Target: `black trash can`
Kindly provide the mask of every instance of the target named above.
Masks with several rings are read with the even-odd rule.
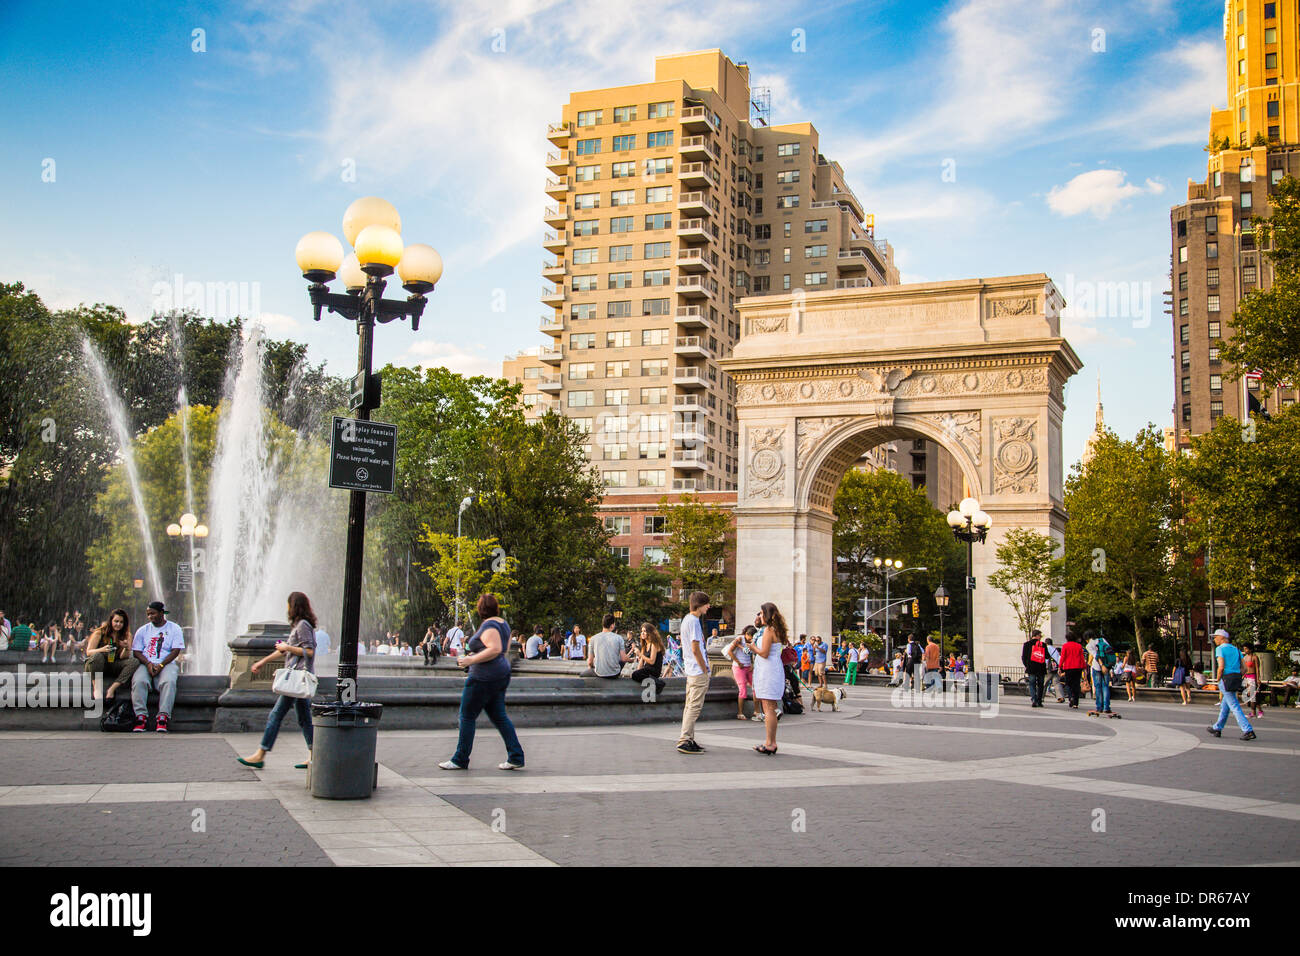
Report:
[[[370,702],[343,704],[336,701],[312,704],[313,740],[309,774],[309,790],[314,797],[328,799],[368,799],[377,785],[377,731],[382,712],[382,704]]]

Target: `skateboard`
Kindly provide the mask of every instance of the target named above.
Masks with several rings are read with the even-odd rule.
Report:
[[[1122,715],[1117,713],[1110,713],[1093,710],[1087,712],[1087,716],[1092,717],[1107,717],[1113,719],[1122,719]]]

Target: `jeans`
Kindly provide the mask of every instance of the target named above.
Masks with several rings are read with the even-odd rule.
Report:
[[[276,703],[270,712],[260,745],[262,750],[270,752],[275,743],[283,720],[292,706],[309,751],[313,746],[313,727],[310,708],[311,700],[306,698],[296,698],[283,695],[279,695]]]
[[[451,759],[459,766],[468,767],[475,736],[477,719],[480,713],[485,711],[505,743],[508,761],[519,766],[524,765],[524,753],[513,725],[506,711],[505,698],[510,679],[509,675],[493,680],[482,680],[467,676],[462,695],[459,714],[459,736],[457,748]]]
[[[1095,709],[1102,712],[1110,712],[1111,690],[1108,674],[1104,674],[1100,669],[1092,668],[1091,675],[1096,705]]]
[[[1219,715],[1214,725],[1214,730],[1222,730],[1226,724],[1229,713],[1233,715],[1240,729],[1245,733],[1253,732],[1253,728],[1246,716],[1240,704],[1236,692],[1224,690],[1224,681],[1220,681],[1218,686],[1222,697]]]
[[[1029,695],[1031,699],[1031,703],[1036,705],[1041,704],[1044,690],[1044,675],[1030,672],[1027,672],[1026,676]]]
[[[137,668],[132,680],[131,696],[136,718],[147,714],[148,693],[151,687],[156,688],[159,694],[159,706],[158,713],[170,716],[175,700],[179,675],[179,666],[174,660],[164,667],[156,677],[150,675],[148,668],[142,665]]]
[[[938,668],[926,670],[924,677],[923,686],[924,690],[942,690],[941,672]]]

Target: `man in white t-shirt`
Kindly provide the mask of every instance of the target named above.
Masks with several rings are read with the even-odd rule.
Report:
[[[12,627],[5,615],[4,611],[0,609],[0,650],[7,649],[11,634]]]
[[[459,625],[453,625],[448,634],[448,652],[450,656],[457,657],[461,655],[465,639],[464,632]]]
[[[140,627],[133,636],[132,649],[133,655],[140,663],[132,680],[131,696],[136,718],[133,732],[145,732],[147,723],[148,711],[147,706],[149,690],[155,687],[159,694],[159,708],[154,729],[160,733],[169,733],[169,720],[175,699],[179,674],[177,659],[185,646],[183,632],[178,625],[167,620],[165,605],[159,601],[149,603],[147,611],[148,623]]]
[[[701,619],[708,612],[710,605],[709,595],[702,591],[694,591],[690,596],[689,603],[690,611],[681,621],[681,649],[687,689],[682,722],[677,749],[679,753],[695,755],[706,751],[694,740],[695,725],[702,710],[709,683],[709,666]]]
[[[330,646],[330,640],[329,636],[323,629],[317,628],[315,631],[316,644],[315,657],[319,658],[329,653]]]
[[[525,659],[534,660],[542,658],[542,650],[544,642],[542,634],[542,626],[536,626],[533,634],[528,637],[525,646]]]
[[[581,629],[580,625],[575,624],[574,628],[566,643],[569,658],[576,660],[585,660],[587,649],[587,640]]]

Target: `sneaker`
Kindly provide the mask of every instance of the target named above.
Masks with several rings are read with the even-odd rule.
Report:
[[[520,763],[516,764],[508,760],[498,765],[498,769],[505,771],[516,771],[524,769],[524,764]]]
[[[450,759],[438,764],[438,768],[446,770],[466,770],[469,768],[457,764]]]
[[[169,733],[169,715],[165,714],[159,714],[156,719],[155,730],[158,733]]]
[[[751,721],[760,722],[765,722],[765,717],[761,714],[756,714],[751,717]]]
[[[138,715],[136,718],[135,723],[132,729],[133,733],[145,732],[147,728],[147,715]]]
[[[1217,738],[1221,738],[1222,734],[1221,730],[1217,729],[1212,726],[1206,728],[1208,733]]]
[[[1256,739],[1256,735],[1253,730],[1247,732],[1241,736],[1240,740],[1247,741]]]
[[[692,740],[687,740],[679,743],[676,749],[680,753],[692,755],[704,752],[702,748]]]

